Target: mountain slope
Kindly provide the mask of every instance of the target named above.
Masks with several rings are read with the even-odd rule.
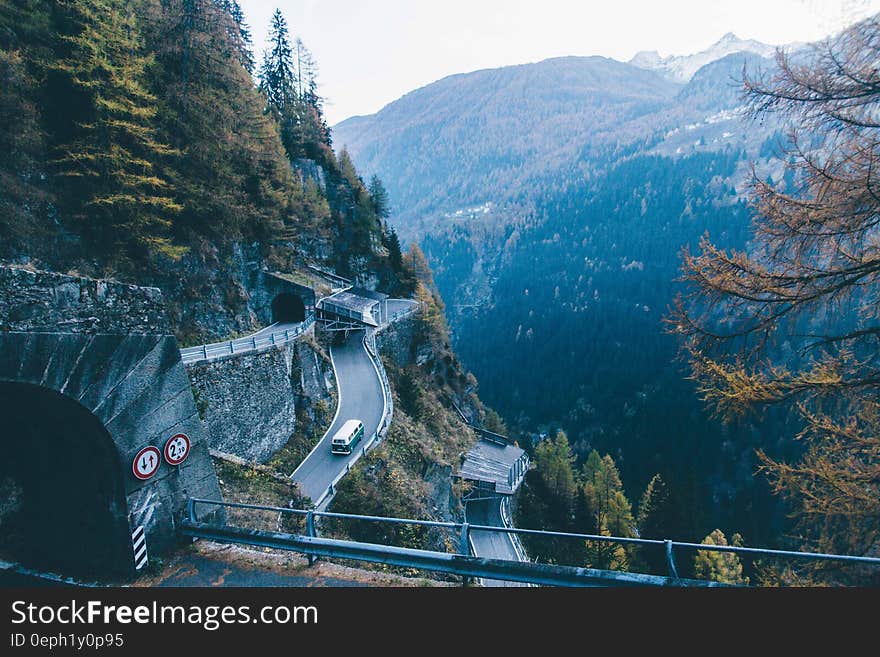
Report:
[[[481,394],[521,433],[566,431],[581,457],[593,449],[615,456],[628,490],[639,490],[659,471],[680,497],[693,524],[689,538],[698,540],[717,527],[733,527],[761,543],[779,535],[775,506],[762,483],[753,479],[755,444],[773,450],[749,423],[730,428],[705,415],[697,395],[676,364],[676,340],[666,334],[662,319],[676,292],[680,247],[694,244],[707,230],[723,246],[745,247],[750,212],[742,199],[751,161],[760,159],[762,175],[774,175],[767,156],[774,152],[778,125],[746,120],[738,77],[773,63],[755,53],[733,53],[702,66],[685,85],[671,82],[656,72],[598,58],[558,60],[450,78],[410,94],[374,116],[350,121],[338,127],[336,144],[347,144],[358,167],[383,177],[397,211],[396,227],[402,236],[419,241],[429,259],[446,305],[455,347],[480,382]]]
[[[610,138],[620,121],[635,120],[659,109],[677,94],[679,86],[655,74],[607,58],[568,58],[547,60],[540,63],[453,76],[410,93],[373,116],[351,119],[334,127],[335,144],[347,147],[362,171],[380,176],[388,184],[401,227],[423,213],[511,198],[515,189],[550,166],[563,166],[577,159],[585,148]]]

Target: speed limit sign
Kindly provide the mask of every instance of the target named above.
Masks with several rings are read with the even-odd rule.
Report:
[[[132,470],[135,477],[142,481],[146,481],[152,478],[158,471],[161,459],[161,455],[158,448],[151,446],[143,449],[139,452],[133,461],[132,466]]]
[[[165,446],[164,451],[165,460],[172,466],[177,466],[183,463],[187,458],[190,452],[191,444],[189,437],[184,434],[177,434],[168,440]]]

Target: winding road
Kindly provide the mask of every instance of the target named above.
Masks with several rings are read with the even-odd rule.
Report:
[[[336,478],[356,462],[362,453],[362,449],[379,429],[383,421],[386,401],[382,383],[374,363],[364,344],[365,331],[356,331],[341,346],[331,346],[331,357],[338,384],[339,398],[336,415],[329,430],[312,452],[291,476],[299,484],[303,492],[315,502],[320,501]],[[366,429],[364,439],[357,447],[355,453],[346,457],[331,454],[332,437],[347,421],[353,419],[360,420]]]
[[[515,561],[519,561],[520,557],[514,545],[512,536],[506,533],[472,530],[470,534],[472,550],[475,556],[487,558]],[[504,527],[505,523],[501,511],[501,497],[470,501],[466,505],[466,516],[467,522],[473,525]],[[509,582],[498,580],[483,580],[482,584],[486,587],[519,587],[527,585],[517,582]]]

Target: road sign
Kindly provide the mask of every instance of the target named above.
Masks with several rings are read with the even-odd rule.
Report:
[[[132,470],[135,477],[142,481],[146,481],[152,478],[158,471],[161,460],[161,454],[157,447],[150,446],[141,450],[135,458],[132,465]]]
[[[187,458],[190,452],[191,444],[190,440],[186,434],[178,434],[169,439],[166,444],[164,450],[165,459],[171,466],[177,466],[183,463]]]

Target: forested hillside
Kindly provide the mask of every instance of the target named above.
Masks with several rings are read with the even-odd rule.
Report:
[[[255,62],[248,28],[236,0],[84,0],[80,1],[10,0],[0,5],[0,114],[0,259],[52,269],[118,277],[164,288],[179,336],[189,340],[251,329],[255,320],[249,309],[246,273],[256,267],[279,269],[307,263],[323,263],[346,275],[399,292],[400,254],[396,239],[386,226],[381,183],[374,180],[372,195],[347,156],[335,156],[316,83],[317,66],[302,42],[294,39],[279,11],[271,24],[271,45],[263,61]]]
[[[727,426],[706,413],[677,356],[678,344],[663,322],[679,288],[680,250],[708,232],[723,245],[746,247],[751,214],[744,195],[749,161],[758,160],[762,175],[782,177],[782,169],[771,160],[784,142],[774,119],[761,125],[742,120],[741,82],[744,67],[754,71],[773,64],[753,54],[731,54],[705,65],[685,84],[672,83],[654,72],[600,58],[573,58],[450,78],[404,97],[375,116],[347,121],[337,131],[361,165],[386,177],[400,232],[419,241],[430,261],[446,304],[456,350],[481,382],[481,395],[529,442],[528,436],[566,431],[574,454],[583,461],[593,449],[613,456],[627,490],[636,496],[659,473],[686,512],[675,530],[688,540],[699,540],[717,528],[742,533],[751,542],[773,543],[785,519],[766,482],[755,478],[755,447],[765,445],[775,454],[784,449],[772,439],[780,427],[760,429],[748,419]]]

